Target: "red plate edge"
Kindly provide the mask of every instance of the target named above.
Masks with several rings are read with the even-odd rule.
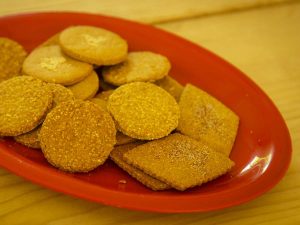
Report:
[[[206,56],[211,58],[216,61],[221,65],[232,71],[231,75],[249,85],[256,92],[265,99],[275,114],[275,118],[281,130],[281,134],[285,135],[286,146],[285,150],[289,157],[286,160],[285,164],[277,175],[277,179],[266,184],[263,182],[267,174],[265,173],[251,184],[261,187],[258,192],[256,188],[250,189],[246,189],[247,185],[237,188],[236,192],[223,191],[222,193],[218,193],[219,199],[215,199],[214,203],[203,208],[200,203],[204,200],[208,201],[214,195],[199,196],[196,198],[192,196],[186,196],[182,195],[170,198],[163,196],[153,196],[139,195],[128,193],[121,193],[83,182],[79,180],[74,181],[72,177],[61,177],[57,174],[49,170],[41,172],[38,166],[29,163],[25,157],[22,161],[10,151],[5,151],[5,148],[0,141],[0,148],[2,148],[0,152],[0,165],[16,174],[36,183],[60,192],[97,202],[100,202],[109,205],[137,210],[172,213],[177,212],[202,212],[220,209],[240,204],[255,198],[269,190],[279,182],[286,172],[291,161],[291,140],[288,129],[280,113],[271,100],[255,83],[240,71],[230,64],[212,53],[195,44],[162,30],[153,27],[122,19],[99,15],[95,14],[62,12],[48,12],[46,13],[36,13],[20,14],[0,17],[1,20],[17,17],[22,17],[44,15],[92,16],[92,17],[115,21],[134,26],[138,26],[141,31],[150,29],[175,43],[183,45],[191,51],[196,51],[205,52]],[[72,188],[66,188],[70,183],[75,184]],[[139,199],[133,203],[132,199],[133,197]],[[244,191],[247,191],[247,196],[244,195]],[[101,190],[101,194],[99,197],[99,190]],[[46,174],[48,179],[44,179]],[[168,200],[162,202],[161,199]]]

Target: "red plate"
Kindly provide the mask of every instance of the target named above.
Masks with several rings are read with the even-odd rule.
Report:
[[[29,149],[17,144],[12,139],[6,139],[0,143],[0,165],[16,174],[41,185],[67,194],[104,204],[138,210],[162,212],[196,212],[220,209],[240,204],[255,198],[269,190],[284,176],[291,159],[291,142],[288,130],[279,112],[271,101],[262,90],[241,72],[230,64],[204,49],[178,37],[150,26],[115,18],[97,15],[74,13],[40,13],[36,14],[17,15],[0,18],[0,36],[5,36],[20,42],[29,51],[52,35],[70,25],[83,24],[102,27],[118,33],[128,41],[131,50],[150,50],[167,56],[172,64],[171,74],[179,81],[184,84],[188,82],[196,85],[218,98],[238,114],[241,120],[238,135],[231,157],[237,164],[230,173],[212,182],[183,192],[169,191],[154,192],[146,188],[109,161],[99,168],[87,174],[70,174],[59,171],[48,164],[40,151]],[[118,180],[126,180],[127,184],[120,184]]]

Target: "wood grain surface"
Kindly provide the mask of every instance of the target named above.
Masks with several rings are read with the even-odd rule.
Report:
[[[197,225],[216,224],[220,225],[249,224],[263,225],[288,224],[295,225],[300,223],[300,85],[300,1],[278,1],[264,0],[246,1],[240,0],[224,1],[192,0],[178,1],[174,0],[162,1],[97,1],[61,0],[48,1],[28,0],[24,1],[10,0],[0,0],[0,15],[32,11],[59,10],[72,10],[98,13],[122,17],[153,24],[158,27],[188,39],[216,53],[243,71],[252,79],[269,95],[281,112],[290,130],[293,146],[293,158],[288,173],[278,185],[266,194],[246,204],[215,212],[186,214],[162,214],[138,212],[106,206],[67,196],[41,187],[24,180],[0,168],[0,225],[26,224],[31,225],[41,224],[58,225],[128,224],[145,225],[160,224]]]

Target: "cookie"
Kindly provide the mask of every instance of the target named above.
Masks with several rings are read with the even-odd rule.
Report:
[[[38,137],[41,127],[42,126],[38,126],[38,127],[24,134],[19,135],[14,137],[14,140],[19,143],[28,147],[36,149],[40,149],[41,148],[40,143]]]
[[[49,87],[53,94],[53,103],[52,108],[53,108],[59,104],[63,102],[74,100],[75,98],[73,94],[70,90],[65,87],[61,85],[52,83],[48,83],[47,86]]]
[[[171,67],[169,60],[164,56],[151,52],[143,51],[145,52],[130,52],[127,57],[125,61],[121,63],[116,65],[103,68],[102,72],[104,80],[108,83],[118,86],[128,83],[140,81],[143,82],[153,82],[157,80],[161,79],[167,75]]]
[[[106,90],[108,91],[103,91],[99,93],[94,97],[97,98],[101,99],[105,101],[109,101],[108,100],[110,96],[113,92],[113,90]]]
[[[204,91],[188,83],[184,89],[179,101],[179,105],[181,114],[177,130],[184,134],[189,136],[197,140],[204,141],[209,145],[218,151],[222,152],[227,155],[229,155],[233,146],[238,129],[239,119],[237,115],[231,110],[215,98]]]
[[[75,99],[74,95],[73,94],[70,90],[63,86],[58,84],[48,83],[47,86],[49,87],[53,94],[53,99],[52,108],[48,111],[51,111],[54,107],[63,102],[67,101],[71,101]],[[15,141],[24,145],[28,147],[39,149],[40,148],[40,143],[38,137],[41,128],[40,124],[38,127],[33,130],[23,134],[14,137]]]
[[[105,91],[109,90],[113,90],[117,88],[117,87],[112,85],[108,83],[103,80],[102,75],[99,79],[99,85],[101,89],[101,90]]]
[[[54,45],[59,45],[59,37],[60,33],[57,33],[55,34],[42,43],[39,47],[42,47]]]
[[[171,95],[163,89],[151,83],[137,82],[124,85],[116,89],[110,96],[107,104],[107,108],[115,120],[118,128],[121,132],[133,138],[144,140],[151,140],[161,138],[167,135],[177,127],[179,116],[179,108],[177,103]]]
[[[72,91],[75,97],[78,99],[84,100],[92,98],[97,92],[99,88],[99,82],[98,75],[95,73],[97,72],[91,71],[93,72],[89,75],[83,80],[77,83],[70,86],[68,86],[68,89]]]
[[[173,96],[176,100],[178,102],[180,98],[181,94],[183,90],[183,86],[178,82],[176,80],[169,76],[165,76],[164,78],[157,81],[154,83],[164,89]]]
[[[94,97],[94,98],[88,100],[94,103],[98,106],[105,110],[107,110],[107,102],[105,100],[97,98]]]
[[[114,122],[109,113],[97,106],[91,102],[78,100],[61,103],[48,114],[42,126],[39,136],[42,150],[49,163],[62,170],[70,172],[88,172],[103,164],[108,157],[116,141],[116,131]]]
[[[17,76],[5,81],[3,81],[0,85],[0,136],[16,136],[28,132],[32,130],[40,124],[43,120],[46,114],[52,106],[53,95],[49,87],[45,83],[38,79],[32,77],[26,76]]]
[[[127,48],[128,50],[127,42],[117,34],[102,28],[95,27],[89,26],[72,26],[62,31],[59,37],[60,46],[66,54],[78,60],[97,65],[113,65],[124,61],[127,55]]]
[[[23,62],[27,54],[23,47],[21,45],[14,41],[10,39],[2,37],[0,37],[0,82],[1,82],[15,76],[20,75],[21,70]]]
[[[82,80],[89,75],[92,71],[93,67],[89,64],[75,60],[63,54],[59,46],[57,45],[51,45],[34,49],[25,60],[23,66],[23,72],[28,75],[38,78],[47,82],[60,84],[65,85],[71,85],[78,82]]]
[[[138,141],[137,140],[122,133],[123,132],[118,131],[116,135],[116,146],[123,145],[131,143]]]
[[[165,183],[150,176],[137,168],[134,167],[127,163],[123,160],[123,156],[125,153],[141,144],[139,143],[135,143],[133,144],[129,144],[116,147],[113,150],[110,154],[110,158],[121,168],[134,178],[136,179],[143,184],[148,187],[155,191],[162,190],[170,189],[171,187]]]
[[[178,133],[175,133],[161,139],[148,142],[148,143],[138,146],[128,152],[124,153],[123,158],[126,162],[140,169],[151,176],[168,184],[178,190],[183,191],[189,188],[200,185],[216,178],[224,174],[230,170],[234,164],[227,156],[212,149],[205,144],[197,141],[191,138]]]

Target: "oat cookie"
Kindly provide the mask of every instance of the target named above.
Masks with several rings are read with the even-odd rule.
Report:
[[[1,82],[10,78],[14,76],[20,75],[22,64],[27,54],[23,47],[18,43],[10,39],[2,37],[0,37],[0,82]]]
[[[91,71],[93,72],[89,75],[83,80],[77,83],[70,86],[68,86],[68,89],[72,91],[75,97],[78,99],[84,100],[92,98],[97,92],[99,88],[99,82],[98,75],[95,73],[97,72]]]
[[[102,71],[103,77],[105,81],[111,84],[118,86],[128,83],[140,81],[143,82],[153,82],[162,78],[167,75],[170,69],[171,65],[168,59],[164,56],[151,52],[143,51],[145,52],[130,52],[128,55],[126,60],[120,64],[108,67],[104,67]]]
[[[239,119],[237,115],[222,103],[204,91],[190,84],[188,84],[184,89],[179,102],[181,114],[177,130],[184,134],[196,139],[197,140],[205,141],[209,145],[218,151],[222,152],[227,155],[229,155],[233,146],[238,129]]]
[[[42,126],[39,136],[43,153],[48,161],[54,166],[62,170],[72,172],[88,172],[103,164],[109,155],[116,141],[116,129],[112,118],[107,112],[91,102],[78,100],[61,103],[48,114]]]
[[[19,135],[14,137],[14,140],[19,143],[31,148],[39,149],[41,148],[40,143],[38,137],[41,127],[42,126],[38,126],[38,127],[24,134]]]
[[[93,67],[89,64],[75,60],[63,54],[59,46],[57,45],[52,45],[34,49],[25,60],[23,66],[23,72],[28,75],[38,78],[47,82],[60,84],[65,85],[71,85],[78,82],[82,80],[89,75],[92,71]]]
[[[49,109],[52,107],[53,96],[51,91],[44,82],[35,78],[27,76],[18,76],[2,82],[0,85],[0,136],[16,136],[30,131],[36,127],[41,123]]]
[[[110,154],[110,158],[120,167],[129,174],[136,179],[146,186],[156,191],[170,189],[171,187],[165,183],[152,177],[145,173],[141,170],[137,168],[132,166],[124,161],[123,156],[125,153],[136,147],[142,143],[132,143],[134,144],[129,144],[116,147],[113,150]]]
[[[156,81],[155,84],[166,90],[168,92],[175,98],[177,102],[179,101],[181,94],[183,90],[183,86],[178,82],[176,80],[169,76],[165,76],[164,78]]]
[[[140,169],[144,172],[168,184],[178,190],[183,191],[189,188],[205,183],[222,175],[229,171],[234,164],[227,156],[212,149],[203,143],[178,133],[175,133],[161,139],[148,142],[148,143],[138,146],[124,154],[123,157],[126,162]]]
[[[127,48],[128,50],[127,42],[117,34],[107,30],[98,27],[86,26],[72,26],[62,31],[59,38],[60,45],[65,53],[66,54],[76,59],[93,64],[98,65],[113,65],[124,61],[127,55]]]
[[[49,46],[54,45],[59,45],[59,37],[60,33],[57,33],[55,34],[42,43],[39,47]]]
[[[107,108],[115,120],[118,128],[121,132],[131,137],[143,140],[151,140],[163,137],[167,135],[177,127],[179,116],[179,108],[177,103],[171,95],[163,89],[151,83],[137,82],[124,85],[116,89],[111,95],[108,100]]]

